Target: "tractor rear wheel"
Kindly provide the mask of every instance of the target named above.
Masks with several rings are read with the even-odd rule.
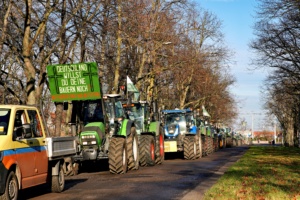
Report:
[[[164,136],[162,130],[163,129],[160,129],[160,133],[157,139],[156,140],[155,155],[156,158],[155,161],[156,164],[162,164],[164,160]]]
[[[136,129],[135,127],[131,127],[131,132],[127,139],[127,146],[128,164],[128,170],[137,170],[139,167],[139,154],[138,143],[138,139]]]
[[[195,159],[197,150],[195,138],[195,136],[185,136],[184,139],[184,158],[188,160],[191,160]]]
[[[195,159],[201,158],[202,156],[202,145],[201,136],[202,135],[198,134],[195,136],[196,142],[196,154]]]
[[[143,166],[154,166],[155,164],[155,146],[154,137],[151,135],[141,135],[140,138],[140,165]]]
[[[110,140],[108,156],[109,162],[109,168],[111,173],[116,174],[122,174],[127,172],[127,155],[126,142],[125,138],[118,137],[114,137]]]

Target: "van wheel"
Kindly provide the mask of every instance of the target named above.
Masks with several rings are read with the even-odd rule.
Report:
[[[59,193],[63,191],[65,184],[65,180],[63,168],[60,164],[59,171],[58,175],[52,175],[52,177],[51,188],[52,192]]]
[[[1,200],[17,200],[18,198],[18,184],[17,177],[16,177],[14,172],[12,171],[11,171],[8,176],[6,182],[4,194],[3,193],[0,197]]]

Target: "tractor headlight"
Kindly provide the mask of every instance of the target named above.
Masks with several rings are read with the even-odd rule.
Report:
[[[95,138],[96,138],[95,135],[84,135],[80,138],[84,139]]]

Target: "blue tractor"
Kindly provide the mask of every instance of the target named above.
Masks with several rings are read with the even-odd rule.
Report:
[[[183,152],[185,159],[191,160],[196,159],[202,156],[201,135],[199,130],[196,126],[196,121],[193,115],[192,110],[188,109],[176,109],[174,110],[163,110],[161,115],[162,119],[162,122],[164,126],[164,149],[165,153],[172,152]]]

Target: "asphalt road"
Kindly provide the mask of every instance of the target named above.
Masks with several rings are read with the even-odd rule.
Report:
[[[65,190],[61,193],[51,193],[50,189],[48,185],[39,186],[21,191],[20,195],[20,199],[45,199],[58,200],[81,199],[130,200],[164,199],[168,200],[172,199],[177,200],[190,200],[201,199],[205,191],[210,188],[227,169],[231,165],[239,159],[247,150],[248,146],[237,147],[222,149],[198,160],[184,160],[179,156],[172,154],[167,156],[165,162],[161,165],[150,167],[140,167],[140,170],[130,171],[125,174],[118,175],[110,174],[106,162],[96,163],[92,163],[84,169],[78,176],[66,177],[66,183]]]

